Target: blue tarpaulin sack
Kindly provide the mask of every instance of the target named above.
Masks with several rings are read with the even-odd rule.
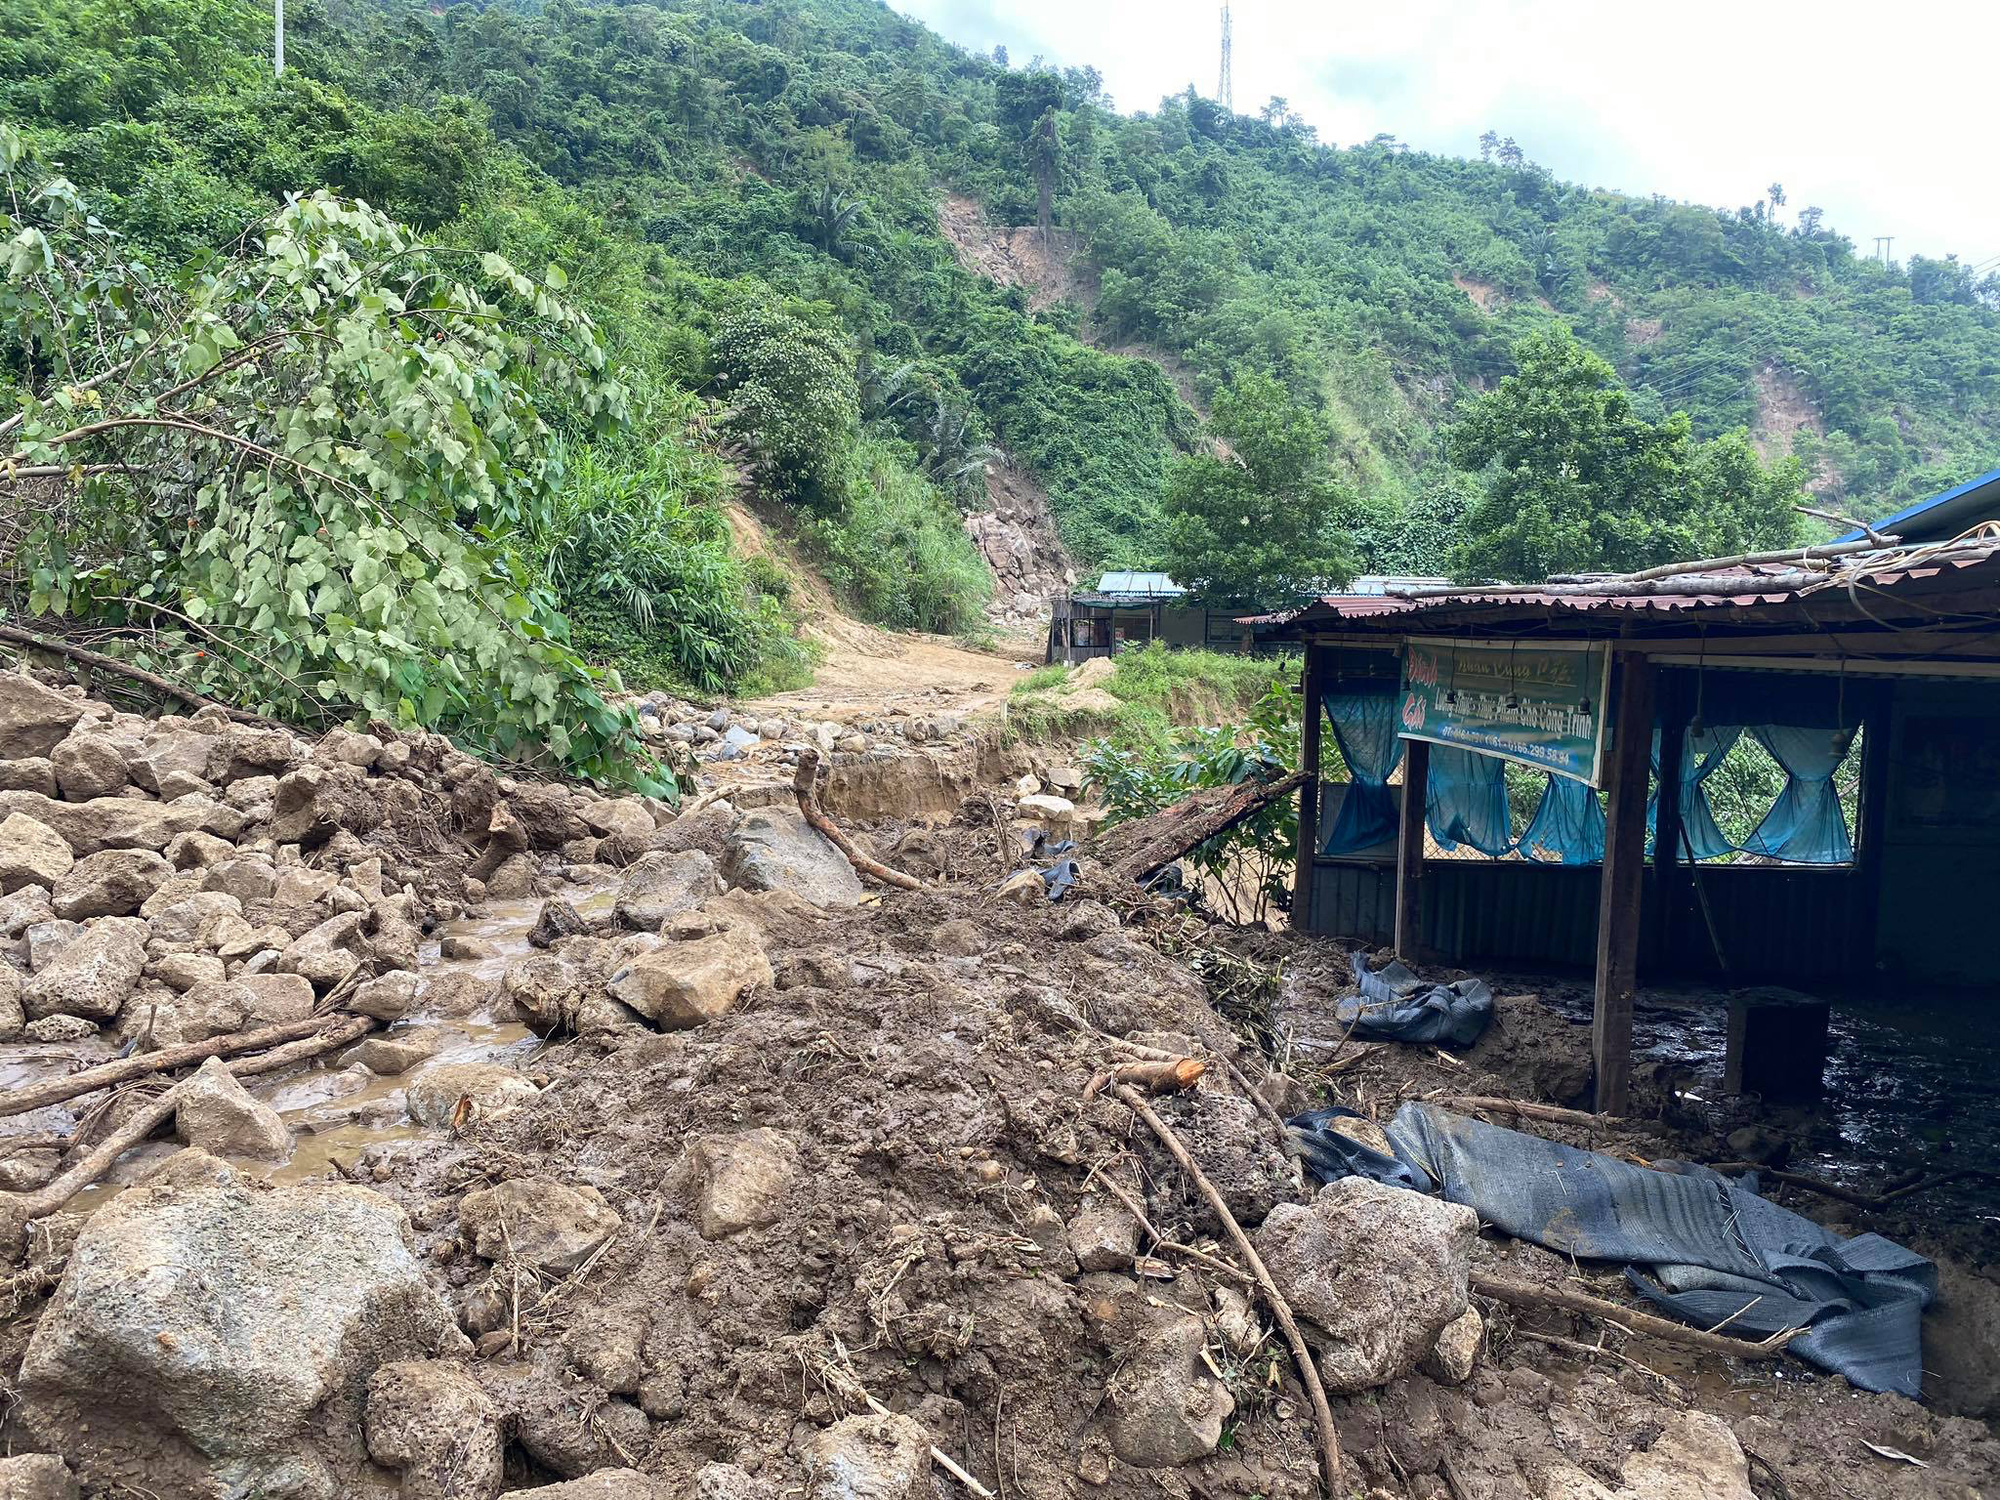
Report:
[[[1425,982],[1400,962],[1393,960],[1380,971],[1369,972],[1364,955],[1350,955],[1358,995],[1336,1001],[1334,1017],[1358,1039],[1469,1045],[1481,1036],[1492,1018],[1494,1003],[1491,989],[1482,981],[1470,978],[1447,985]]]

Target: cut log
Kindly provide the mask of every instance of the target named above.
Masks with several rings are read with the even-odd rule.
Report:
[[[1298,771],[1273,780],[1251,781],[1232,786],[1205,788],[1160,811],[1117,825],[1096,840],[1090,852],[1116,875],[1139,884],[1169,864],[1250,817],[1274,801],[1287,796],[1304,784],[1307,773]]]
[[[1206,1064],[1198,1059],[1186,1057],[1119,1064],[1094,1076],[1086,1087],[1083,1098],[1094,1099],[1105,1087],[1116,1084],[1132,1085],[1150,1094],[1164,1094],[1182,1092],[1193,1088],[1206,1071]]]

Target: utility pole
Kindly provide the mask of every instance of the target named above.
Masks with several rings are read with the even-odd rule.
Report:
[[[274,76],[281,76],[284,70],[284,45],[285,27],[284,0],[275,0],[274,67]]]
[[[1232,28],[1230,7],[1226,0],[1220,11],[1220,65],[1217,101],[1225,112],[1233,113],[1232,52]]]

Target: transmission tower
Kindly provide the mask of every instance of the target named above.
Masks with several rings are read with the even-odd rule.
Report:
[[[1225,112],[1233,113],[1232,56],[1232,32],[1230,6],[1225,0],[1220,13],[1220,65],[1217,101]]]

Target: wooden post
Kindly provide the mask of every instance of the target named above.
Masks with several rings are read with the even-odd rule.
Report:
[[[1654,671],[1645,655],[1624,654],[1617,658],[1616,710],[1611,725],[1609,801],[1598,919],[1592,1045],[1595,1074],[1595,1107],[1600,1114],[1625,1113],[1631,1072],[1631,1038],[1642,902],[1646,803],[1653,722]]]
[[[1683,849],[1682,816],[1678,792],[1685,765],[1686,731],[1692,707],[1677,677],[1667,675],[1657,682],[1660,758],[1653,855],[1654,895],[1649,962],[1658,963],[1671,956],[1679,916]]]
[[[1856,847],[1856,869],[1852,876],[1860,883],[1859,920],[1849,934],[1853,945],[1847,960],[1847,967],[1873,973],[1876,960],[1884,864],[1884,842],[1889,791],[1892,720],[1897,684],[1888,681],[1874,686],[1863,720],[1862,774],[1858,797],[1856,829],[1852,831]]]
[[[1419,961],[1422,946],[1420,891],[1424,859],[1429,742],[1414,739],[1404,741],[1404,774],[1398,836],[1394,948],[1396,956],[1409,964]]]
[[[1307,643],[1302,685],[1301,769],[1308,774],[1298,793],[1297,849],[1291,920],[1294,931],[1311,931],[1316,857],[1318,849],[1317,821],[1321,757],[1321,685],[1326,648]]]

